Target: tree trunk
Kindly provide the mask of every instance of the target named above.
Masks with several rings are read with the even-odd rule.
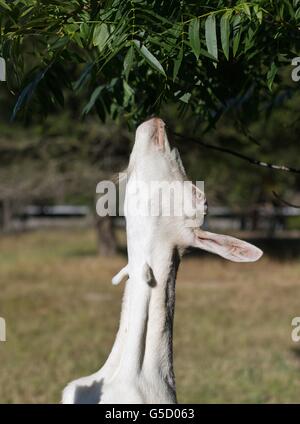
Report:
[[[117,246],[112,217],[108,216],[104,217],[99,217],[98,214],[95,218],[95,223],[97,235],[98,245],[98,251],[101,256],[112,256],[116,254],[117,250]]]
[[[9,232],[11,229],[12,212],[11,203],[9,199],[3,199],[1,203],[2,203],[1,220],[1,230],[4,232]]]

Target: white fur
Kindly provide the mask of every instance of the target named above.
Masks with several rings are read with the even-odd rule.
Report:
[[[127,211],[126,219],[128,263],[112,280],[113,284],[119,284],[124,277],[129,275],[125,288],[119,330],[112,350],[106,362],[98,372],[71,382],[63,391],[62,403],[176,403],[176,393],[173,369],[172,344],[172,321],[173,317],[175,273],[171,274],[174,267],[172,260],[176,248],[180,253],[189,246],[199,247],[235,261],[250,261],[257,260],[263,252],[253,246],[227,236],[221,236],[186,226],[187,216],[135,216]],[[185,181],[187,178],[178,152],[170,149],[163,122],[156,117],[138,126],[135,143],[130,159],[126,191],[125,206],[131,200],[153,202],[153,196],[135,187],[137,181]],[[189,200],[197,205],[200,197],[202,207],[205,199],[197,193]],[[195,221],[195,228],[199,223]]]
[[[112,283],[113,285],[117,285],[121,283],[122,280],[126,277],[128,277],[128,265],[127,265],[121,269],[112,279]]]

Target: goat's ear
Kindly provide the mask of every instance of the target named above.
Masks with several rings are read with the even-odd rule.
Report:
[[[229,260],[236,262],[253,262],[257,260],[262,256],[263,252],[258,248],[251,244],[233,237],[225,235],[220,235],[204,231],[200,229],[194,229],[194,241],[193,246],[219,255]]]

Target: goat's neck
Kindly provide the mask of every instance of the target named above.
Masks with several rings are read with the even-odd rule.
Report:
[[[173,325],[175,301],[175,292],[176,276],[180,260],[177,248],[169,252],[158,264],[159,270],[156,270],[155,263],[153,267],[153,272],[155,279],[151,294],[149,306],[149,314],[146,337],[144,361],[143,365],[145,374],[151,376],[154,369],[161,375],[166,384],[175,390],[175,381],[173,367]]]
[[[133,375],[143,375],[149,381],[157,381],[157,378],[161,379],[164,385],[168,387],[173,394],[174,400],[176,400],[173,366],[173,323],[175,299],[175,286],[177,270],[179,265],[179,255],[177,250],[163,244],[158,241],[141,261],[141,251],[137,252],[140,247],[128,245],[129,267],[130,278],[126,286],[122,311],[120,328],[126,335],[122,359],[123,364],[121,370],[128,378]],[[145,264],[149,266],[152,276],[151,280],[147,282],[144,277]]]

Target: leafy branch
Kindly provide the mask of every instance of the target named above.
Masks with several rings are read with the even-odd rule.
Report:
[[[174,136],[184,140],[192,142],[200,146],[205,148],[214,150],[234,156],[251,164],[254,165],[275,170],[300,174],[300,169],[295,168],[284,165],[279,165],[268,162],[258,160],[258,159],[247,156],[239,152],[223,147],[201,141],[194,137],[186,136],[182,134],[175,132],[171,132]]]
[[[250,87],[256,86],[245,104],[250,103],[254,115],[261,102],[271,101],[288,65],[287,59],[294,56],[300,43],[300,4],[298,0],[279,2],[256,0],[252,2],[232,1],[229,8],[226,0],[216,1],[183,2],[179,0],[166,2],[139,0],[112,0],[98,4],[84,0],[72,0],[68,3],[50,2],[39,3],[34,0],[21,0],[9,3],[2,0],[0,7],[0,50],[9,67],[9,83],[18,94],[18,115],[34,101],[40,102],[40,107],[46,114],[51,102],[40,101],[48,96],[55,107],[57,94],[60,98],[71,85],[78,95],[86,92],[86,103],[82,109],[91,112],[96,111],[102,119],[125,116],[132,126],[152,113],[158,113],[165,104],[176,103],[180,112],[188,112],[213,125],[226,110],[224,106],[233,98],[244,98]],[[67,79],[57,80],[55,87],[49,85],[47,78],[43,78],[43,84],[35,84],[29,102],[24,94],[33,70],[28,63],[43,69],[54,58],[56,64],[64,69]],[[92,105],[91,96],[100,84],[105,87]],[[91,63],[95,64],[86,74],[86,65]],[[25,71],[21,64],[22,60],[26,64]],[[135,94],[128,97],[128,91]]]

